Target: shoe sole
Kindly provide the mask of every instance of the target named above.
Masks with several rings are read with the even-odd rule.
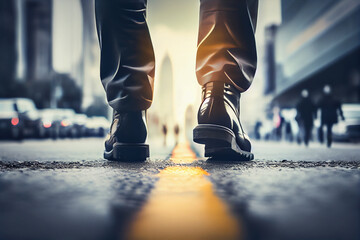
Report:
[[[147,144],[135,143],[131,144],[121,143],[115,143],[112,150],[110,151],[104,151],[104,158],[109,160],[120,161],[145,161],[149,156],[149,145]]]
[[[193,131],[193,138],[194,142],[201,144],[205,144],[205,157],[208,157],[214,160],[224,160],[249,161],[254,159],[254,155],[250,152],[245,151],[240,148],[236,142],[236,137],[232,130],[226,127],[220,125],[210,124],[199,124]]]

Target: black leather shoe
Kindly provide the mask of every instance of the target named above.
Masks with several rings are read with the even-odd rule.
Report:
[[[228,84],[217,82],[210,82],[203,87],[203,99],[198,112],[198,125],[193,131],[193,139],[195,143],[205,144],[205,157],[210,157],[214,159],[247,161],[251,160],[255,157],[251,152],[251,144],[249,138],[245,133],[242,127],[239,119],[240,113],[240,92],[234,87]]]
[[[104,158],[109,160],[130,161],[142,161],[146,160],[149,156],[149,145],[145,143],[147,135],[146,116],[146,111],[119,113],[115,111],[113,116],[113,120],[110,128],[110,132],[107,137],[105,144]]]

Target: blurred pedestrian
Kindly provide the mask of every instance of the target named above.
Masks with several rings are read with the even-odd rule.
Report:
[[[331,148],[332,140],[332,126],[338,122],[338,117],[340,116],[342,120],[345,120],[341,106],[341,102],[335,99],[334,99],[332,95],[331,94],[331,88],[329,85],[325,85],[323,90],[324,94],[322,98],[320,100],[318,104],[319,110],[320,108],[321,118],[321,125],[318,131],[319,131],[319,139],[322,144],[324,141],[323,130],[324,126],[326,126],[327,132],[327,147]]]
[[[174,127],[175,141],[176,146],[178,144],[179,136],[179,130],[180,132],[179,126],[177,123]]]
[[[257,120],[254,127],[254,132],[255,138],[256,140],[260,140],[261,138],[260,129],[262,126],[262,122],[259,120]]]
[[[290,121],[286,121],[285,124],[285,139],[290,142],[294,141],[293,140],[293,135],[291,123]]]
[[[312,100],[310,99],[308,90],[304,89],[301,93],[301,98],[299,102],[297,103],[296,107],[297,113],[296,118],[295,118],[299,126],[299,132],[301,136],[301,138],[304,142],[305,145],[308,146],[310,138],[311,138],[311,134],[313,127],[314,120],[316,117],[316,107]]]
[[[274,138],[276,141],[280,141],[282,138],[283,127],[285,122],[285,118],[282,116],[281,111],[279,107],[274,107],[273,111],[274,117],[273,115],[274,128],[273,132],[274,134]]]
[[[167,138],[167,130],[168,132],[166,124],[163,124],[162,127],[162,131],[164,138],[163,145],[166,146],[167,144],[167,140],[166,142]]]

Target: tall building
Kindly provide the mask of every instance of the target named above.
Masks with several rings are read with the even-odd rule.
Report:
[[[275,46],[276,70],[276,85],[273,102],[283,107],[293,107],[302,89],[307,88],[315,101],[320,97],[323,86],[326,84],[332,85],[334,95],[339,98],[344,102],[360,102],[360,57],[360,29],[359,25],[360,19],[360,1],[356,0],[323,0],[319,1],[307,0],[282,0],[282,23],[277,30]]]
[[[82,101],[81,92],[85,77],[90,78],[90,74],[88,70],[89,61],[96,63],[96,54],[84,54],[84,51],[91,52],[91,46],[97,46],[95,34],[95,27],[93,21],[93,0],[79,2],[82,0],[0,0],[0,46],[0,97],[28,97],[33,99],[38,107],[57,107],[59,103],[79,110]],[[84,28],[83,21],[87,21]],[[81,3],[84,5],[83,13]]]
[[[100,58],[99,45],[96,33],[95,18],[94,0],[81,0],[82,11],[83,19],[83,59],[83,91],[83,108],[87,108],[95,99],[99,99],[103,98],[105,101],[104,95],[104,91],[102,85],[101,85],[99,69],[100,63]]]
[[[24,0],[24,11],[25,17],[24,17],[26,33],[25,41],[26,45],[26,77],[28,81],[49,81],[52,73],[52,1],[34,0]]]
[[[0,0],[0,63],[0,97],[29,97],[34,99],[38,103],[44,103],[49,102],[50,80],[53,75],[51,57],[52,53],[51,49],[52,43],[51,20],[52,12],[52,1],[32,0]]]
[[[158,80],[156,83],[158,87],[155,92],[154,103],[154,112],[158,116],[160,124],[166,124],[168,127],[168,129],[172,129],[174,125],[174,90],[173,73],[173,69],[171,60],[168,54],[166,54],[160,66],[160,74]]]
[[[13,81],[15,77],[16,61],[16,24],[16,6],[14,1],[0,0],[0,56],[0,97],[9,97],[10,86]]]
[[[277,27],[276,25],[270,25],[265,28],[265,47],[264,66],[265,74],[264,72],[265,80],[265,87],[264,92],[265,94],[269,94],[273,92],[276,88],[276,72],[275,51],[275,39]]]

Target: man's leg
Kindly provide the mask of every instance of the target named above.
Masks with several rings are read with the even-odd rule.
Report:
[[[198,81],[201,86],[203,86],[210,82],[224,82],[233,86],[241,92],[246,91],[250,86],[256,70],[257,60],[256,48],[254,35],[257,15],[257,1],[237,0],[201,0],[200,13],[200,19],[197,56],[196,71]]]
[[[115,110],[120,112],[137,111],[145,110],[150,107],[152,100],[152,89],[154,78],[155,62],[153,50],[149,32],[146,21],[146,0],[96,0],[96,15],[98,35],[101,51],[101,59],[100,70],[101,80],[105,90],[109,104]]]
[[[258,5],[257,1],[237,0],[201,0],[200,11],[200,23],[197,56],[196,73],[199,84],[203,87],[203,100],[198,113],[198,121],[199,125],[194,129],[194,141],[200,143],[205,144],[205,156],[213,157],[234,156],[238,159],[245,160],[249,160],[253,158],[250,141],[243,130],[239,119],[240,111],[240,94],[249,88],[253,79],[256,69],[257,59],[254,35],[256,23]]]
[[[312,138],[312,129],[313,129],[312,125],[308,125],[307,127],[306,125],[306,146],[308,146],[309,142]]]
[[[306,126],[304,128],[304,142],[306,146],[308,146],[310,137],[309,134],[310,130],[309,132],[309,128],[310,127]]]
[[[153,49],[146,21],[146,0],[96,0],[96,18],[99,41],[101,49],[101,59],[100,70],[101,80],[104,87],[109,105],[114,109],[114,117],[109,136],[105,144],[105,158],[110,159],[120,159],[129,160],[146,158],[149,154],[148,146],[144,144],[147,135],[145,117],[145,110],[149,108],[152,102],[153,87],[155,63]]]
[[[332,130],[333,124],[327,124],[327,147],[331,147],[332,141]]]
[[[323,130],[324,126],[322,123],[321,125],[318,129],[318,135],[319,141],[322,145],[324,141],[324,135]]]

